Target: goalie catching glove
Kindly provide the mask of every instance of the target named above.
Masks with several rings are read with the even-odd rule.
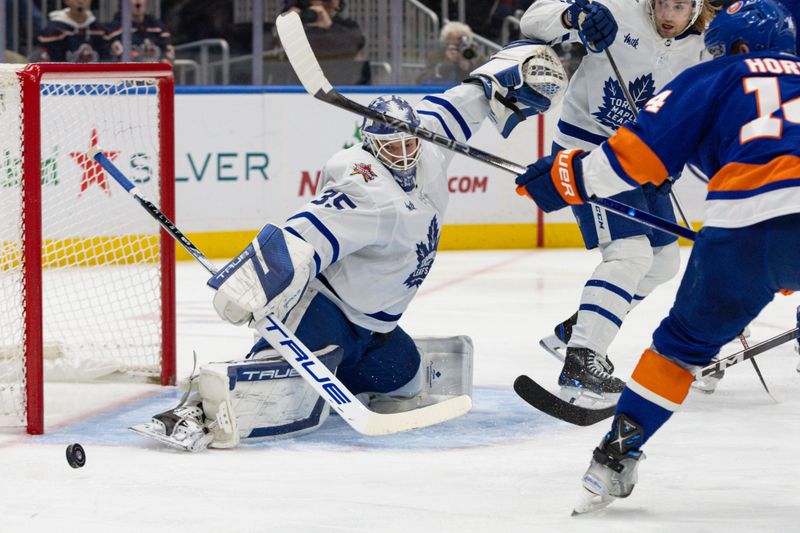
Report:
[[[551,47],[536,40],[514,41],[492,56],[489,61],[472,71],[465,82],[480,84],[489,103],[490,110],[489,117],[503,137],[507,138],[516,125],[530,116],[545,112],[563,96],[568,82],[567,76],[558,57]]]
[[[253,319],[257,321],[272,314],[282,319],[297,302],[303,293],[309,280],[314,252],[313,247],[303,240],[271,224],[267,224],[245,250],[223,267],[208,281],[208,285],[217,290],[213,300],[214,308],[220,317],[236,325],[244,324]]]
[[[527,171],[515,179],[517,194],[531,198],[544,212],[552,212],[567,206],[583,204],[588,197],[583,181],[582,159],[590,153],[575,149],[559,151],[555,154],[540,159],[528,167]]]

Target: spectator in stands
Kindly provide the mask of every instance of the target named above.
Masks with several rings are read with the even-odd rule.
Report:
[[[105,27],[98,22],[90,9],[92,0],[64,0],[65,9],[49,12],[49,22],[37,37],[37,44],[40,48],[38,59],[42,61],[71,62],[94,62],[108,59],[106,32]]]
[[[42,14],[39,8],[33,3],[30,4],[30,14],[28,10],[29,6],[27,2],[23,1],[17,3],[15,0],[5,0],[6,34],[6,49],[12,49],[13,33],[13,29],[14,3],[18,4],[18,28],[20,35],[20,43],[26,35],[29,15],[32,21],[33,35],[37,34],[42,27]]]
[[[452,85],[460,83],[475,68],[486,60],[477,53],[473,43],[473,34],[471,29],[468,25],[458,22],[449,22],[442,27],[440,34],[439,45],[431,54],[428,59],[428,65],[424,72],[418,78],[417,82],[421,84],[438,85]]]
[[[163,62],[172,64],[174,57],[174,48],[170,42],[171,36],[166,26],[162,21],[151,16],[147,12],[147,0],[130,0],[131,8],[131,42],[130,61],[139,62]],[[109,27],[107,37],[109,44],[109,53],[112,61],[122,61],[123,53],[122,35],[123,31],[120,12],[118,13]]]
[[[349,83],[362,84],[368,84],[371,77],[368,63],[365,54],[365,38],[357,22],[342,15],[343,0],[289,0],[285,2],[286,9],[298,12],[300,16],[310,43],[317,57],[321,60],[335,60],[354,61],[355,71],[355,79]]]

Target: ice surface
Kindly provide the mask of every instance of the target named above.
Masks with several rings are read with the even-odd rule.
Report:
[[[472,413],[439,426],[385,437],[362,437],[333,415],[318,432],[290,440],[248,444],[236,449],[190,454],[163,448],[124,430],[177,401],[178,391],[137,383],[46,386],[46,435],[32,438],[18,431],[0,432],[0,531],[167,532],[407,532],[608,531],[800,531],[798,424],[800,376],[795,370],[800,359],[788,344],[756,358],[780,405],[766,396],[748,362],[732,367],[714,395],[691,394],[685,406],[645,448],[649,458],[640,468],[640,482],[631,497],[594,516],[569,517],[591,451],[606,430],[605,422],[589,428],[571,427],[535,411],[512,393],[511,382],[522,372],[554,385],[560,364],[538,348],[537,341],[576,309],[581,288],[600,256],[581,250],[440,253],[435,267],[401,323],[412,335],[471,335],[475,344],[475,395]],[[178,346],[180,378],[189,375],[194,349],[200,362],[233,358],[251,345],[252,332],[222,323],[213,312],[203,269],[189,262],[178,266]],[[678,279],[660,288],[631,314],[609,352],[622,378],[627,376],[672,302]],[[752,325],[751,344],[793,327],[798,296],[779,296]],[[74,471],[65,460],[65,446],[73,441],[84,444],[87,466]],[[730,344],[724,354],[740,349]]]

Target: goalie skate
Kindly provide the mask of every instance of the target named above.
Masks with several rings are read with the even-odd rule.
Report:
[[[141,436],[155,440],[172,448],[190,452],[195,452],[205,450],[213,439],[213,435],[210,431],[216,423],[207,428],[202,421],[203,417],[203,410],[198,406],[188,406],[180,405],[174,409],[153,416],[150,422],[129,427],[129,430]]]

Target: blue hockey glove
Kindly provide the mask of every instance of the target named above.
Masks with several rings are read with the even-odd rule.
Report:
[[[540,159],[528,167],[527,171],[516,178],[517,194],[531,198],[544,212],[550,212],[558,210],[569,205],[579,205],[584,203],[587,196],[583,183],[581,159],[589,154],[580,150],[562,150],[555,154]]]
[[[613,15],[607,7],[597,2],[591,2],[587,0],[575,0],[566,11],[568,21],[571,27],[578,30],[584,45],[592,52],[599,53],[609,47],[615,39],[618,27]]]
[[[490,110],[489,117],[503,137],[507,138],[516,125],[530,116],[545,112],[565,93],[568,80],[560,61],[551,47],[537,40],[514,41],[492,56],[489,61],[472,71],[465,82],[480,84],[488,101]]]

